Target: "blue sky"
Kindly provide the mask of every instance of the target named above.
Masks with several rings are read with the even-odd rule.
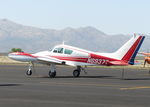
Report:
[[[57,29],[63,29],[67,27],[71,27],[75,28],[88,26],[92,26],[108,34],[116,34],[120,33],[125,34],[131,34],[136,32],[139,33],[150,34],[150,0],[0,0],[0,19],[6,18],[20,24],[38,27],[44,28]]]

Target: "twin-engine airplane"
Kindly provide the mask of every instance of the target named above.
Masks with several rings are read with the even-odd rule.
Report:
[[[82,49],[66,45],[63,45],[65,44],[55,46],[51,51],[44,51],[33,54],[30,54],[22,52],[16,52],[8,54],[9,58],[19,61],[30,62],[33,64],[33,63],[37,63],[46,64],[50,66],[49,77],[54,78],[56,75],[56,69],[55,64],[62,65],[76,66],[78,68],[73,71],[73,76],[75,77],[79,77],[80,73],[80,72],[84,70],[83,66],[93,66],[91,65],[98,66],[121,66],[134,65],[134,60],[143,41],[145,37],[146,36],[135,35],[119,49],[116,52],[112,53],[101,53],[89,51]],[[30,65],[28,70],[26,73],[26,74],[31,76],[33,67]]]

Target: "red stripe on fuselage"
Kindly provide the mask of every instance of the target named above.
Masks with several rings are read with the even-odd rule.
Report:
[[[95,54],[90,54],[91,58],[98,59],[105,59],[111,61],[119,61],[119,60],[112,58],[107,57]]]
[[[73,61],[80,62],[87,62],[88,58],[84,58],[76,57],[69,57],[57,56],[50,56],[61,60]]]
[[[102,65],[112,65],[112,64],[108,62],[110,61],[121,61],[116,59],[115,59],[103,56],[94,54],[91,53],[89,57],[88,58],[78,57],[70,57],[56,56],[49,56],[52,57],[62,60],[71,61],[80,62],[93,64]],[[104,62],[106,63],[103,63]]]
[[[105,65],[109,66],[114,65],[109,62],[112,61],[122,61],[120,60],[119,60],[112,58],[107,57],[95,54],[90,54],[91,57],[90,58],[94,59],[98,60],[97,59],[101,61],[98,61],[98,65]],[[103,63],[104,62],[106,63]]]

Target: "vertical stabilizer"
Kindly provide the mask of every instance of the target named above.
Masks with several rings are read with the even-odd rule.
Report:
[[[133,65],[134,64],[134,60],[142,44],[145,37],[146,36],[135,35],[127,42],[119,49],[114,53],[113,52],[113,57],[117,59],[122,60],[128,63],[129,64]]]

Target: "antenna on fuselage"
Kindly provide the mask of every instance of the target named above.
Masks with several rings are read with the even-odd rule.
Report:
[[[65,45],[65,41],[63,39],[62,45]]]

